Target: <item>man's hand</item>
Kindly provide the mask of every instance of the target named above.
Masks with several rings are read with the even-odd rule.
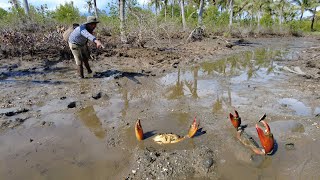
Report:
[[[97,48],[105,48],[100,41],[96,39],[94,42],[96,43]]]

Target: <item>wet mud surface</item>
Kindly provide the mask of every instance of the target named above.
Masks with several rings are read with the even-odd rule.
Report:
[[[77,79],[75,63],[71,60],[47,59],[24,57],[2,58],[0,66],[0,95],[1,101],[0,118],[0,179],[169,179],[317,179],[320,175],[319,135],[320,119],[320,52],[319,39],[306,38],[264,38],[239,40],[234,38],[232,48],[228,47],[219,39],[206,39],[201,42],[142,48],[120,47],[99,52],[90,63],[95,74],[84,79]],[[228,118],[229,112],[233,113],[235,109],[239,111],[243,124],[247,124],[247,132],[259,143],[254,126],[263,114],[267,114],[266,120],[269,124],[276,141],[275,151],[272,155],[262,156],[255,155],[236,140],[236,132]],[[160,145],[153,142],[152,137],[159,133],[174,133],[180,135],[186,135],[194,117],[200,121],[200,129],[194,138],[188,138],[176,144]],[[146,139],[142,141],[137,141],[134,132],[134,125],[137,119],[141,120]]]

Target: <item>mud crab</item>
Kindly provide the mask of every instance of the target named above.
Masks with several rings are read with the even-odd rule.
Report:
[[[199,128],[199,123],[196,122],[196,118],[194,118],[192,125],[191,124],[188,134],[189,135],[181,136],[171,133],[164,133],[156,135],[153,139],[153,141],[159,144],[170,144],[179,142],[187,138],[191,138],[195,135]],[[139,140],[140,141],[144,139],[144,136],[142,127],[140,119],[139,118],[136,122],[135,127],[135,133],[137,140]]]
[[[233,125],[237,130],[237,137],[241,143],[248,147],[255,153],[260,155],[271,154],[273,150],[274,146],[274,140],[273,135],[270,128],[268,124],[264,119],[266,118],[266,114],[264,114],[262,118],[261,117],[259,121],[263,124],[266,129],[264,132],[256,123],[256,128],[261,144],[263,148],[260,148],[257,142],[249,135],[245,132],[243,127],[241,127],[241,119],[237,111],[235,111],[235,115],[234,115],[230,113],[229,116],[230,120]]]

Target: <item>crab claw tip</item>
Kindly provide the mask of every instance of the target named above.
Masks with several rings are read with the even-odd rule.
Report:
[[[140,119],[138,119],[135,125],[135,134],[137,139],[139,140],[143,140],[144,136],[143,138],[143,130],[141,124]]]
[[[197,124],[196,119],[196,117],[195,117],[191,126],[189,130],[188,136],[190,137],[188,138],[191,138],[195,135],[198,130],[199,124]]]
[[[266,117],[266,113],[260,118],[259,122],[263,121]]]

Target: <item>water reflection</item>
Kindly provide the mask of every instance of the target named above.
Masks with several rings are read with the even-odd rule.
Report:
[[[82,122],[83,122],[85,126],[89,128],[90,131],[94,133],[94,135],[100,139],[103,139],[105,136],[105,132],[103,128],[102,129],[102,124],[98,117],[97,116],[93,106],[90,106],[83,109],[78,112],[78,116]]]
[[[213,107],[212,112],[216,113],[220,111],[221,109],[222,111],[223,104],[222,103],[222,99],[219,97],[217,97],[215,102],[213,103]]]
[[[267,75],[274,71],[274,65],[273,60],[281,54],[280,50],[275,51],[268,48],[264,49],[258,49],[254,51],[249,51],[245,52],[229,57],[217,60],[213,62],[211,61],[205,62],[201,64],[201,69],[209,75],[214,73],[226,76],[239,76],[245,72],[247,81],[253,77],[257,77],[260,69],[266,70]]]
[[[198,66],[194,67],[190,70],[185,70],[185,71],[178,69],[177,72],[167,74],[165,77],[161,78],[163,85],[167,86],[165,97],[170,100],[186,97],[191,97],[200,100],[198,102],[203,106],[210,106],[213,112],[219,112],[225,107],[231,107],[233,103],[240,104],[247,101],[248,99],[238,94],[236,94],[253,83],[258,84],[262,84],[275,79],[275,77],[279,75],[280,70],[277,70],[278,66],[274,61],[285,55],[281,50],[273,50],[270,48],[263,48],[239,53],[235,55],[216,60],[209,61],[202,63]]]
[[[191,93],[193,98],[199,98],[197,91],[198,85],[198,75],[199,67],[195,67],[193,70],[193,81],[194,82],[185,80],[185,83],[187,87]]]
[[[184,95],[184,93],[183,88],[184,84],[180,79],[180,75],[181,71],[179,68],[178,71],[177,80],[175,84],[169,87],[167,91],[168,93],[167,98],[170,99],[177,99],[182,96]]]

